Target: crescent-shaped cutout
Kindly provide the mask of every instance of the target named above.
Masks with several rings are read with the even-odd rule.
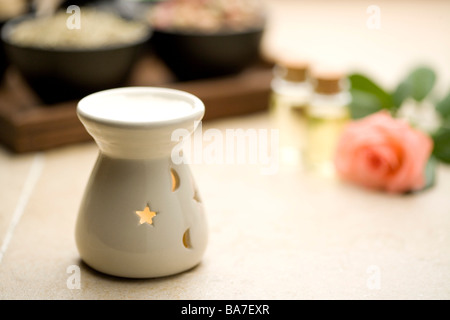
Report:
[[[170,170],[171,176],[172,185],[171,190],[172,192],[176,191],[179,187],[180,183],[180,179],[178,173],[174,170],[176,169],[171,168]]]
[[[188,228],[183,235],[183,244],[185,248],[190,249],[192,248],[190,236],[190,229]]]

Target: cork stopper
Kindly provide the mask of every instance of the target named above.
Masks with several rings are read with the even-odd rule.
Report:
[[[313,74],[314,84],[314,92],[321,94],[334,94],[338,93],[342,91],[342,84],[344,77],[343,73],[327,72],[323,72],[325,73]]]
[[[286,67],[286,73],[284,77],[287,81],[296,82],[303,82],[307,80],[307,66],[300,66],[302,67],[296,66],[288,66],[290,67]]]
[[[307,81],[308,74],[309,68],[309,64],[302,59],[292,55],[280,55],[277,59],[276,64],[277,66],[276,71],[278,75],[282,78],[287,81],[294,82],[302,82]]]

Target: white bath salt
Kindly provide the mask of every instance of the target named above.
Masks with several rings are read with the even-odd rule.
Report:
[[[45,16],[23,21],[19,23],[11,30],[10,37],[10,41],[18,45],[41,48],[52,49],[92,49],[119,45],[137,42],[148,34],[148,29],[144,23],[128,21],[111,12],[104,12],[91,8],[81,8],[80,25],[80,29],[71,29],[67,27],[67,20],[70,16],[65,11],[61,11],[51,16]]]
[[[110,95],[100,95],[88,97],[88,99],[80,104],[81,111],[93,118],[109,121],[125,123],[142,123],[164,121],[185,117],[192,113],[194,105],[182,99],[170,98],[149,93],[131,93],[127,94],[121,93],[115,93]]]

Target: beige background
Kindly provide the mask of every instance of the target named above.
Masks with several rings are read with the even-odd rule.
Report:
[[[80,261],[74,240],[74,227],[81,196],[97,155],[95,143],[85,143],[37,154],[15,155],[4,149],[0,148],[0,299],[371,299],[450,299],[450,166],[438,166],[436,187],[417,194],[406,196],[395,196],[365,190],[308,174],[299,167],[282,165],[276,175],[261,175],[259,165],[193,165],[192,169],[204,201],[210,228],[209,244],[202,263],[188,272],[162,279],[130,280],[105,276],[89,268]],[[435,67],[439,77],[438,90],[450,89],[450,1],[345,1],[278,1],[268,1],[270,19],[263,50],[270,56],[288,50],[315,62],[350,70],[359,69],[371,74],[387,87],[392,86],[410,67],[422,62]],[[205,123],[203,129],[267,128],[269,117],[263,113],[240,118]],[[381,30],[367,29],[367,7],[374,4],[381,8]],[[70,289],[67,284],[71,274],[66,271],[73,265],[80,267],[81,289]]]

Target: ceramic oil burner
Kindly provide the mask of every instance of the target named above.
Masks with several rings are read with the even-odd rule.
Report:
[[[132,278],[147,278],[171,275],[190,269],[200,262],[207,246],[207,225],[197,188],[187,164],[175,165],[171,158],[172,149],[180,142],[170,139],[174,130],[182,129],[192,133],[204,114],[204,105],[198,98],[186,92],[163,88],[141,87],[130,87],[103,91],[87,96],[80,101],[77,108],[78,116],[99,147],[99,154],[83,197],[76,226],[76,242],[82,260],[96,270],[110,275]]]

